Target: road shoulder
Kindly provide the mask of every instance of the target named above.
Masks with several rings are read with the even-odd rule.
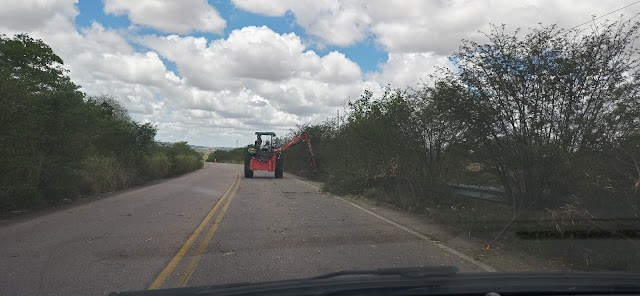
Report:
[[[405,211],[393,205],[356,195],[340,196],[340,197],[365,209],[419,233],[448,247],[487,265],[499,271],[508,271],[512,272],[523,271],[556,271],[567,270],[567,267],[559,263],[536,258],[525,252],[516,252],[502,248],[498,245],[486,250],[487,241],[477,238],[446,225],[438,223],[426,215],[419,215]],[[324,183],[308,180],[288,173],[290,177],[321,189]],[[336,197],[334,194],[326,193],[327,194]]]

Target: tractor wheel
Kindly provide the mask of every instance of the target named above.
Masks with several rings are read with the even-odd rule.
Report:
[[[252,178],[254,174],[254,170],[253,172],[250,168],[251,155],[247,155],[245,158],[244,169],[244,177],[247,178]]]
[[[283,161],[282,159],[278,159],[276,164],[275,171],[275,178],[283,178]]]

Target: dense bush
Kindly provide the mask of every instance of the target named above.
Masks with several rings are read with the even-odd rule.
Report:
[[[180,154],[173,159],[173,163],[171,171],[174,175],[186,173],[200,168],[203,166],[201,158],[196,156]]]
[[[165,151],[170,163],[169,174],[171,176],[185,173],[190,172],[194,170],[202,168],[204,164],[202,154],[196,151],[192,148],[185,142],[179,142],[172,145],[163,147],[164,152]]]
[[[148,177],[150,179],[159,179],[168,176],[170,170],[172,165],[167,154],[161,151],[156,151],[150,155],[145,158],[145,162],[144,166],[143,175]]]
[[[615,234],[616,224],[606,225],[596,221],[637,217],[640,212],[640,73],[635,42],[639,35],[637,23],[615,22],[596,28],[591,33],[561,30],[554,27],[538,27],[525,34],[508,34],[503,27],[496,27],[487,35],[488,44],[465,42],[452,59],[456,66],[456,72],[444,72],[427,85],[418,89],[400,90],[389,89],[377,98],[367,91],[357,100],[350,103],[343,118],[300,127],[294,133],[307,130],[311,135],[320,168],[317,178],[323,179],[327,190],[344,194],[362,194],[396,204],[407,209],[424,211],[445,204],[453,210],[461,204],[447,190],[449,182],[503,187],[506,191],[513,218],[543,220],[539,226],[562,232],[581,223]],[[305,147],[295,147],[288,152],[286,170],[295,174],[310,169]],[[450,215],[465,215],[466,211],[458,211]]]
[[[133,172],[118,161],[115,157],[93,156],[85,158],[81,171],[81,175],[83,178],[83,185],[88,187],[83,188],[84,193],[92,194],[125,188],[131,184]]]
[[[447,195],[446,181],[450,180],[452,175],[450,148],[455,142],[455,129],[439,118],[431,115],[434,111],[430,92],[412,92],[396,90],[388,90],[380,98],[374,98],[372,92],[366,92],[356,101],[349,104],[349,109],[339,128],[336,121],[330,121],[322,124],[300,127],[310,133],[320,172],[317,176],[326,181],[326,187],[333,192],[345,194],[356,194],[375,191],[400,197],[396,201],[399,205],[411,209],[421,206],[424,201]],[[287,152],[285,169],[291,172],[312,171],[305,145],[299,145]]]
[[[90,97],[78,91],[79,87],[71,82],[67,76],[61,59],[44,43],[24,35],[17,35],[12,38],[1,35],[0,41],[0,123],[0,214],[13,210],[43,205],[65,198],[74,199],[80,196],[124,188],[167,176],[188,172],[202,167],[201,155],[184,143],[166,147],[155,144],[156,128],[149,124],[142,124],[132,121],[127,112],[114,98],[108,96]]]

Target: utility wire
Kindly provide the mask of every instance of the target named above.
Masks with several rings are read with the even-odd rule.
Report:
[[[634,5],[640,3],[640,0],[639,0],[625,6],[617,9],[605,14],[580,24],[573,27],[568,30],[569,31],[581,26],[589,23],[606,16],[616,12]]]

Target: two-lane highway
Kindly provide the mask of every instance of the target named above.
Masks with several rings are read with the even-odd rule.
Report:
[[[456,265],[463,271],[484,271],[492,268],[448,247],[432,241],[425,235],[342,199],[322,193],[314,186],[294,178],[274,179],[272,174],[257,172],[253,180],[241,177],[241,165],[207,164],[202,170],[177,178],[124,192],[89,203],[29,219],[19,219],[0,227],[0,290],[10,295],[104,295],[113,291],[119,291],[273,280],[306,277],[341,270],[407,266]]]

